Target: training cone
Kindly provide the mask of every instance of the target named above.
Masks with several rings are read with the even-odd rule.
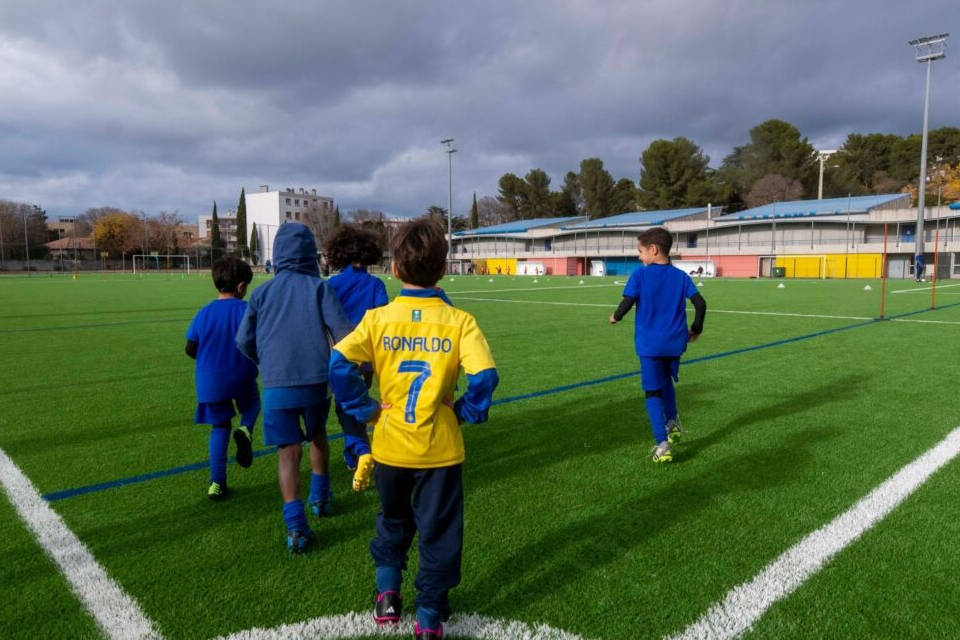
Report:
[[[872,288],[869,284],[865,286],[863,290],[866,291],[871,291],[872,289]]]
[[[534,279],[533,282],[534,283],[538,283],[538,279]]]
[[[581,279],[579,282],[580,285],[583,285],[584,283],[583,279],[582,281]]]
[[[697,283],[697,285],[698,287],[702,287],[704,283],[701,281]]]
[[[490,282],[491,282],[491,283],[495,281],[493,280],[495,279],[491,278],[487,281]]]
[[[782,289],[785,288],[785,284],[783,283],[779,283],[777,286],[778,289]]]

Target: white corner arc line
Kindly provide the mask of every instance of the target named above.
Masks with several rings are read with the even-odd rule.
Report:
[[[957,427],[935,446],[894,474],[845,512],[826,525],[806,536],[768,565],[754,578],[731,589],[723,599],[712,606],[694,623],[677,635],[669,636],[669,640],[717,640],[734,638],[748,631],[757,620],[777,601],[789,595],[823,567],[828,561],[880,521],[924,483],[930,476],[957,456],[960,451],[960,427]]]
[[[337,640],[373,636],[409,638],[411,631],[411,624],[380,627],[374,622],[371,612],[360,613],[354,612],[346,614],[320,617],[302,622],[283,625],[271,628],[254,628],[219,637],[214,640],[291,640],[296,639],[315,640]],[[579,636],[541,624],[529,624],[517,621],[507,621],[474,614],[454,614],[444,626],[444,635],[482,640],[585,640]]]
[[[158,640],[162,637],[137,603],[114,582],[85,546],[45,501],[32,483],[0,448],[0,482],[11,503],[44,550],[57,564],[73,591],[90,613],[106,636],[115,640]]]

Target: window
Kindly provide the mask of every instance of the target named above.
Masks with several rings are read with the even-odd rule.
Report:
[[[291,204],[291,200],[290,198],[286,198],[285,200],[285,204],[289,205]]]
[[[295,214],[295,218],[298,222],[301,218],[301,216],[300,212],[296,212]]]
[[[295,199],[294,202],[295,206],[299,206],[300,205],[300,201],[299,199]]]
[[[690,233],[687,235],[686,244],[686,248],[697,248],[697,233]]]
[[[290,211],[287,211],[286,214],[286,218],[287,220],[291,220],[292,219],[292,215]]]

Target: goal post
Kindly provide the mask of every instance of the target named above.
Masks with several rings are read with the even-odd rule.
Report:
[[[187,254],[136,254],[132,256],[133,274],[151,272],[164,272],[179,271],[189,275],[191,271],[191,256]]]

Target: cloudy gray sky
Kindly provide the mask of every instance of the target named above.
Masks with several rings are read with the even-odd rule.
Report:
[[[413,215],[447,200],[447,160],[439,140],[454,137],[454,212],[466,211],[472,195],[496,195],[498,177],[508,171],[522,175],[535,166],[547,170],[555,186],[586,157],[600,156],[615,178],[639,179],[639,155],[653,139],[684,135],[704,147],[715,167],[734,145],[746,143],[749,128],[771,117],[793,122],[818,148],[836,148],[849,132],[918,133],[922,123],[923,73],[907,40],[952,30],[960,45],[960,4],[955,0],[894,1],[663,0],[390,1],[85,1],[0,0],[0,198],[41,204],[54,217],[106,205],[153,212],[178,210],[187,220],[208,212],[214,199],[221,210],[235,208],[241,186],[308,187],[335,198],[341,209],[376,208],[394,215]],[[960,126],[960,50],[935,64],[930,127]]]

